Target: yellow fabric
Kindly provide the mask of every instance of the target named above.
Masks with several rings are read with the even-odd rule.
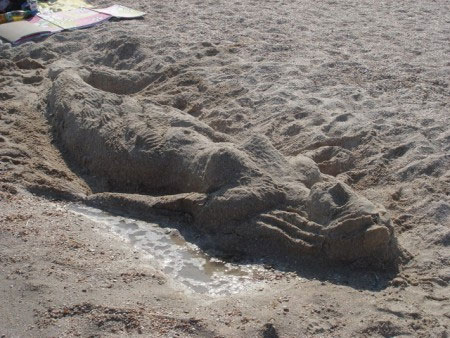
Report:
[[[92,5],[88,4],[86,1],[82,0],[49,0],[47,1],[38,3],[39,11],[40,12],[45,14],[46,13],[64,11],[75,9],[83,7],[88,8],[92,8]]]

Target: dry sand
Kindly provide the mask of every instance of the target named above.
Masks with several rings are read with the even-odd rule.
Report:
[[[0,336],[112,336],[117,335],[233,337],[358,336],[418,336],[447,337],[450,323],[449,279],[450,157],[449,101],[450,5],[448,1],[420,2],[329,1],[199,2],[181,1],[122,3],[148,13],[143,20],[109,22],[87,30],[67,32],[16,47],[0,44],[0,206]],[[266,287],[229,296],[208,296],[187,292],[158,269],[158,264],[116,237],[99,231],[99,225],[67,212],[66,202],[80,199],[98,205],[126,203],[144,215],[162,207],[165,219],[216,235],[217,247],[230,253],[238,245],[243,253],[277,257],[274,251],[287,242],[289,257],[311,253],[327,262],[311,269],[310,260],[288,272],[268,268]],[[356,235],[343,246],[333,247],[329,234],[309,229],[311,243],[292,239],[292,222],[275,221],[285,230],[267,235],[268,253],[249,248],[250,233],[241,230],[224,240],[231,219],[252,229],[270,219],[293,210],[305,220],[329,227],[339,226],[351,216]],[[314,194],[327,197],[331,185],[353,203],[346,203],[343,214],[324,215],[301,207],[312,203]],[[364,258],[377,256],[399,263],[398,270],[372,269]],[[365,260],[349,265],[329,264],[330,259],[353,261],[360,256]],[[160,168],[145,171],[150,157]],[[245,187],[227,196],[228,187]],[[202,167],[203,159],[215,165]],[[173,154],[171,145],[183,150]],[[339,210],[339,204],[323,210]],[[167,163],[178,170],[163,169]],[[99,7],[110,3],[94,1]],[[245,239],[236,244],[237,234]],[[142,119],[129,119],[142,113]],[[367,215],[378,215],[369,221]]]

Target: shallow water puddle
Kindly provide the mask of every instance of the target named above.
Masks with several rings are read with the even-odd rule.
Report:
[[[67,207],[72,212],[82,215],[95,222],[99,222],[106,225],[107,229],[119,235],[136,248],[143,250],[151,256],[168,276],[181,283],[192,291],[199,293],[205,293],[213,295],[224,295],[257,288],[263,287],[263,276],[268,273],[259,265],[238,265],[225,262],[207,255],[193,244],[185,241],[175,229],[163,228],[155,224],[110,214],[99,209],[77,204],[72,204]]]

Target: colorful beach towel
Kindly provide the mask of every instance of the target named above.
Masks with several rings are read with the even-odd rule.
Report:
[[[23,42],[31,38],[39,37],[39,36],[52,34],[50,29],[42,27],[38,25],[23,20],[21,21],[7,23],[0,25],[0,36],[7,41],[14,44]]]
[[[93,10],[86,8],[80,8],[57,12],[40,13],[32,18],[21,21],[14,22],[10,22],[0,25],[0,38],[15,44],[21,43],[30,39],[59,32],[63,30],[68,30],[85,28],[93,26],[108,20],[112,17],[120,19],[128,19],[142,17],[146,13],[119,5],[114,5],[106,8]],[[73,4],[80,0],[71,0],[66,3]]]
[[[85,28],[93,26],[102,22],[110,19],[112,15],[97,12],[86,8],[81,8],[67,11],[51,13],[47,14],[39,14],[38,16],[43,19],[55,25],[67,30]]]
[[[29,22],[36,25],[45,30],[51,33],[54,33],[59,32],[63,30],[62,28],[48,21],[43,19],[37,15],[27,20]]]

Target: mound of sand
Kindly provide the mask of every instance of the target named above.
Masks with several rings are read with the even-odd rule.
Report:
[[[246,252],[287,253],[296,258],[303,254],[321,254],[333,260],[354,261],[360,259],[383,262],[393,260],[397,253],[391,223],[384,209],[377,207],[351,190],[348,186],[332,177],[322,174],[314,163],[301,156],[293,157],[289,162],[264,136],[251,136],[238,143],[186,113],[174,108],[147,102],[140,96],[120,96],[127,90],[138,90],[122,79],[124,75],[111,70],[79,73],[74,69],[54,70],[54,80],[48,99],[47,115],[62,146],[70,159],[99,180],[107,182],[107,192],[136,193],[161,196],[152,198],[150,204],[162,209],[169,198],[172,211],[189,213],[194,227],[215,237],[219,249]],[[150,79],[143,73],[132,83],[149,85]],[[176,209],[172,200],[183,200]],[[99,196],[91,196],[90,200],[99,200]],[[117,195],[108,195],[108,200],[112,199]]]

